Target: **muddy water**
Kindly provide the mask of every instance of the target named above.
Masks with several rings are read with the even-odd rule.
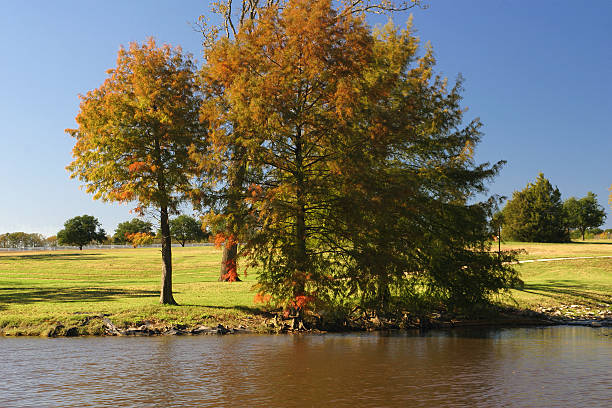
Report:
[[[612,328],[550,327],[549,328],[438,331],[397,335],[365,334],[282,336],[239,335],[220,337],[88,338],[42,339],[36,338],[0,338],[0,407],[116,406],[187,407],[295,407],[389,406],[408,407],[489,407],[493,406],[524,407],[612,407]]]

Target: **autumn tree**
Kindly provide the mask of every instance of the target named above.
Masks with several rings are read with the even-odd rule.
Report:
[[[170,235],[184,247],[187,241],[200,241],[206,237],[206,235],[202,229],[202,224],[194,218],[187,215],[180,215],[177,217],[170,220]]]
[[[147,221],[142,220],[138,218],[134,218],[134,219],[120,223],[118,225],[113,236],[113,242],[117,244],[123,244],[128,241],[127,236],[128,234],[143,233],[150,234],[152,230],[152,223]]]
[[[240,141],[243,136],[237,133],[236,123],[225,119],[224,126],[233,136],[234,142],[229,138],[225,139],[223,153],[217,150],[198,157],[202,170],[201,186],[200,193],[193,198],[197,207],[210,209],[206,219],[207,226],[215,233],[217,243],[223,246],[223,251],[219,281],[237,281],[238,241],[248,239],[250,232],[247,228],[252,225],[249,209],[245,207],[245,198],[249,195],[249,182],[245,173],[248,162],[246,152]],[[219,16],[222,23],[218,25],[210,25],[205,15],[200,16],[197,25],[202,33],[206,59],[215,60],[217,50],[225,40],[235,40],[239,34],[259,24],[259,19],[272,8],[278,11],[282,10],[291,3],[286,0],[244,0],[236,2],[232,0],[221,0],[213,3],[211,11]],[[420,0],[389,1],[367,0],[352,0],[343,4],[342,13],[346,16],[369,13],[389,13],[407,10],[414,7],[426,8],[426,3]],[[202,71],[202,81],[217,98],[212,115],[221,115],[228,106],[228,102],[222,98],[224,90],[223,81],[216,81],[214,69],[210,72],[206,65]],[[204,115],[211,117],[211,105],[204,107]],[[245,75],[257,75],[254,71]]]
[[[204,149],[206,138],[205,130],[198,117],[202,98],[195,82],[195,66],[190,57],[183,54],[180,48],[173,48],[168,45],[159,46],[151,39],[144,44],[131,43],[128,48],[120,48],[116,68],[109,70],[108,77],[101,86],[81,97],[80,111],[76,118],[78,128],[66,130],[77,140],[73,150],[74,161],[67,167],[71,174],[85,183],[86,190],[94,195],[94,199],[136,203],[136,212],[141,214],[148,209],[155,209],[158,214],[162,236],[162,284],[160,302],[164,304],[176,304],[172,294],[172,262],[169,217],[191,190],[192,164],[188,153]]]
[[[600,206],[594,193],[588,192],[585,197],[578,199],[571,197],[563,203],[563,209],[565,214],[567,226],[570,228],[574,228],[580,231],[583,241],[584,241],[586,231],[591,228],[596,228],[600,226],[604,223],[606,216],[605,211],[602,206]]]
[[[105,232],[101,227],[99,222],[95,217],[88,215],[81,215],[67,220],[64,224],[64,229],[60,230],[57,235],[57,242],[61,245],[73,245],[78,246],[80,250],[86,245],[92,242],[103,242],[106,238]]]
[[[503,210],[505,236],[511,239],[530,242],[569,242],[569,235],[565,226],[565,218],[559,189],[555,187],[540,173],[534,183],[529,183],[522,191],[515,191]]]
[[[460,84],[449,90],[444,80],[431,74],[434,61],[431,49],[417,59],[417,40],[407,31],[401,34],[391,27],[375,36],[360,16],[334,9],[329,1],[287,1],[282,9],[270,7],[255,23],[243,26],[234,39],[221,40],[208,52],[204,76],[208,98],[203,112],[208,112],[213,148],[223,153],[237,145],[244,151],[245,177],[250,186],[240,208],[256,220],[244,250],[252,264],[260,267],[258,281],[259,297],[271,296],[272,301],[298,314],[308,305],[337,296],[361,296],[366,303],[389,310],[391,296],[405,295],[401,288],[427,287],[454,301],[479,301],[517,281],[516,274],[505,262],[512,257],[493,257],[485,246],[489,239],[487,220],[492,203],[467,204],[474,194],[485,192],[484,182],[496,174],[500,165],[474,164],[471,153],[480,136],[477,120],[461,128]]]

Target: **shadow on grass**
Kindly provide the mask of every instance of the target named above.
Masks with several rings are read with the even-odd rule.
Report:
[[[40,260],[44,261],[55,260],[96,260],[100,258],[96,258],[104,254],[80,253],[47,253],[43,254],[29,254],[6,256],[0,256],[0,261],[8,261],[31,260]]]
[[[577,304],[580,300],[592,303],[608,303],[611,297],[592,291],[592,286],[581,283],[571,280],[564,280],[560,281],[549,281],[549,283],[531,284],[525,284],[524,289],[520,290],[523,292],[552,298],[559,301],[567,300],[568,297],[572,298]]]
[[[72,288],[51,288],[29,287],[5,287],[0,289],[0,310],[4,308],[9,304],[29,304],[33,303],[54,301],[58,302],[97,302],[109,300],[118,296],[128,298],[155,297],[159,296],[159,291],[139,290],[127,290],[111,288],[84,288],[80,287]]]

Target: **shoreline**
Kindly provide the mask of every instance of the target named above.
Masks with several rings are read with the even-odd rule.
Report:
[[[576,326],[596,328],[603,327],[612,327],[612,316],[599,318],[560,318],[530,310],[500,313],[496,316],[485,318],[456,318],[444,319],[425,317],[414,317],[401,322],[383,321],[377,318],[359,321],[346,321],[341,325],[313,326],[291,318],[284,319],[275,314],[268,314],[264,316],[249,316],[242,325],[235,322],[221,321],[215,324],[168,324],[147,320],[125,324],[121,327],[115,325],[108,315],[85,316],[79,325],[65,325],[60,322],[51,323],[43,330],[37,331],[0,328],[0,337],[45,337],[49,338],[68,337],[126,337],[175,336],[252,334],[321,334],[377,332],[391,331],[395,332],[422,331],[445,329],[477,328],[482,329],[530,327],[541,326]]]

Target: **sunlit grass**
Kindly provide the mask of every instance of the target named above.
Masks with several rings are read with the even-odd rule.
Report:
[[[0,254],[0,329],[33,326],[43,327],[59,322],[82,321],[84,316],[107,314],[117,324],[127,324],[145,320],[171,325],[177,323],[191,325],[211,323],[222,321],[235,323],[260,314],[261,306],[253,303],[254,295],[251,290],[254,280],[253,276],[241,277],[244,282],[226,283],[217,281],[221,251],[212,247],[193,247],[189,248],[173,248],[173,285],[175,298],[181,306],[163,306],[158,303],[161,271],[161,257],[159,249],[129,249],[6,253]]]
[[[0,333],[34,335],[43,334],[58,324],[78,326],[81,333],[102,333],[101,319],[88,319],[93,316],[107,315],[118,327],[151,322],[160,325],[182,324],[192,326],[222,323],[229,325],[243,324],[253,327],[263,324],[262,305],[254,303],[253,285],[256,277],[254,272],[243,278],[244,282],[226,283],[217,281],[222,251],[213,247],[193,247],[189,248],[173,248],[173,263],[174,295],[180,306],[163,306],[158,303],[161,273],[161,255],[158,248],[100,250],[0,253]],[[521,308],[552,307],[571,304],[577,304],[600,308],[612,303],[612,258],[527,263],[517,266],[525,285],[524,290],[512,290],[514,301],[504,300],[505,304]],[[503,249],[526,249],[521,259],[532,259],[589,256],[612,256],[612,242],[597,242],[587,243],[545,244],[504,242]]]

